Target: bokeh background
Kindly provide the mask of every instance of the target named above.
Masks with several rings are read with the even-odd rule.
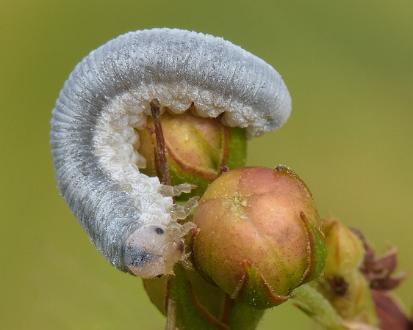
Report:
[[[293,113],[286,127],[250,142],[248,164],[272,166],[281,162],[295,169],[311,187],[323,216],[335,216],[364,232],[380,251],[395,244],[400,250],[400,269],[413,273],[413,209],[412,205],[413,169],[413,2],[409,0],[355,0],[339,1],[323,0],[215,1],[98,0],[90,1],[0,0],[0,222],[0,329],[84,329],[92,330],[115,329],[163,329],[163,319],[145,297],[140,281],[113,269],[94,249],[57,192],[49,151],[49,122],[51,110],[62,84],[76,63],[91,50],[113,37],[130,30],[154,27],[177,27],[206,32],[224,37],[262,57],[281,72],[293,96]],[[310,329],[313,323],[286,304],[268,312],[259,329]],[[410,310],[413,305],[413,279],[411,276],[398,292]]]

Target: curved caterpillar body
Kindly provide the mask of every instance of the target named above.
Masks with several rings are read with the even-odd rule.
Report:
[[[159,178],[147,176],[139,172],[138,165],[145,161],[133,147],[138,137],[133,131],[145,125],[146,116],[150,114],[149,102],[156,98],[163,105],[177,113],[183,112],[193,104],[198,115],[204,117],[216,117],[222,114],[223,123],[230,126],[246,127],[250,137],[278,127],[286,121],[290,111],[290,95],[279,74],[267,63],[238,47],[220,38],[198,33],[173,29],[154,29],[127,33],[112,40],[92,52],[80,62],[65,83],[56,102],[51,122],[51,142],[54,165],[61,193],[98,250],[117,268],[144,277],[150,277],[171,272],[174,264],[183,256],[182,238],[188,229],[172,220],[170,213],[173,202],[172,198],[161,194]]]

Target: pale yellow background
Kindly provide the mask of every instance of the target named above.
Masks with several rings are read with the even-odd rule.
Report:
[[[164,26],[192,29],[222,36],[257,54],[279,69],[291,91],[294,109],[292,117],[283,129],[252,141],[250,145],[249,164],[272,166],[279,163],[288,164],[303,177],[313,191],[322,215],[339,217],[348,224],[362,230],[381,249],[393,244],[399,247],[401,269],[413,272],[413,173],[413,35],[413,2],[394,0],[238,1],[124,1],[73,1],[0,0],[0,310],[0,329],[83,329],[92,330],[115,329],[163,329],[163,319],[144,297],[140,281],[113,269],[94,249],[61,198],[57,194],[50,158],[48,136],[50,112],[62,84],[76,63],[91,50],[120,33],[141,28]],[[259,329],[309,329],[312,323],[291,306],[286,305],[268,312]],[[413,304],[413,277],[398,291],[410,308]]]

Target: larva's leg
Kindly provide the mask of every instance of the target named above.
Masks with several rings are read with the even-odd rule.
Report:
[[[176,220],[177,221],[186,219],[198,205],[199,196],[196,196],[191,198],[186,202],[182,204],[174,204],[173,209],[169,212],[171,212],[172,219]]]
[[[161,185],[159,191],[162,195],[172,197],[177,197],[184,193],[188,194],[189,193],[193,190],[197,188],[197,186],[193,184],[187,183],[183,183],[173,186],[165,185]]]

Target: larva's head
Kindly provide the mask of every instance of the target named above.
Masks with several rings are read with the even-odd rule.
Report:
[[[160,275],[171,274],[175,263],[182,259],[184,252],[184,242],[182,238],[183,235],[181,226],[175,225],[162,226],[158,225],[146,225],[134,231],[127,239],[123,256],[124,264],[129,271],[135,275],[144,278],[152,278]]]

